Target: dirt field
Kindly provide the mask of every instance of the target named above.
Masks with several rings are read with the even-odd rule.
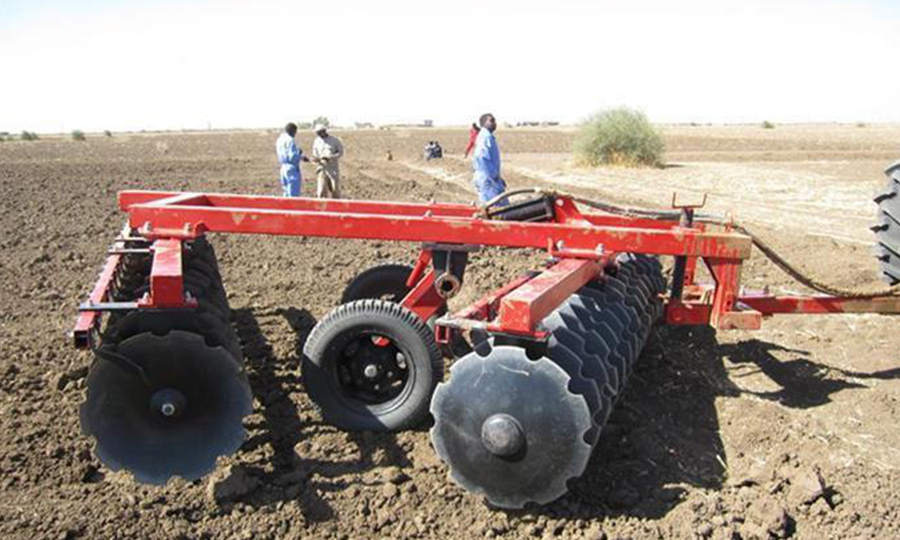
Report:
[[[0,537],[9,539],[134,538],[593,538],[900,538],[900,433],[900,362],[895,318],[869,315],[769,319],[760,332],[714,332],[704,328],[659,328],[649,342],[624,398],[619,402],[586,473],[565,497],[546,507],[516,512],[495,511],[452,484],[430,446],[426,427],[397,435],[347,434],[321,422],[307,398],[299,376],[299,355],[310,329],[337,303],[345,283],[364,268],[382,261],[412,261],[416,246],[391,243],[248,237],[214,237],[255,396],[254,413],[246,423],[250,437],[240,452],[221,465],[239,465],[258,486],[238,502],[218,506],[207,494],[208,481],[174,481],[160,488],[136,485],[126,474],[107,472],[91,454],[91,442],[79,433],[78,412],[89,355],[72,350],[66,335],[124,217],[116,209],[115,192],[129,187],[276,194],[274,131],[218,134],[123,135],[80,143],[64,139],[0,143],[0,326]],[[667,127],[668,168],[657,170],[579,170],[570,164],[571,131],[498,130],[506,178],[512,187],[540,185],[625,203],[668,206],[674,189],[687,200],[709,193],[709,211],[730,211],[811,272],[845,287],[874,282],[876,266],[869,244],[875,208],[870,199],[884,181],[881,170],[900,156],[900,126],[780,126],[772,131],[754,127]],[[337,133],[345,142],[344,191],[349,198],[470,201],[468,164],[460,159],[467,136],[463,130],[396,130]],[[464,302],[541,261],[540,254],[492,250],[479,253],[468,270]],[[746,266],[744,284],[782,291],[802,290],[757,256]],[[450,156],[427,164],[419,156],[426,140],[439,138]]]

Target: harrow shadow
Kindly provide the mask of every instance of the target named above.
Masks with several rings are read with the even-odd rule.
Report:
[[[715,400],[719,397],[753,396],[778,402],[786,407],[807,408],[829,403],[832,395],[840,391],[865,386],[851,379],[900,379],[900,367],[870,374],[822,366],[808,359],[809,353],[756,339],[730,344],[719,344],[714,329],[707,327],[662,327],[654,330],[624,396],[617,404],[584,475],[572,483],[570,493],[551,505],[519,512],[533,512],[557,517],[590,519],[623,516],[657,519],[664,516],[681,502],[686,486],[717,490],[723,487],[727,474],[728,462],[720,432]],[[751,363],[783,388],[774,392],[751,392],[738,388],[732,381],[725,362],[726,357],[731,363]],[[782,362],[773,353],[794,353],[798,358]]]
[[[752,339],[738,344],[720,345],[719,350],[720,354],[727,355],[733,364],[753,364],[766,376],[780,386],[780,390],[768,392],[753,392],[742,389],[742,393],[777,402],[785,407],[805,409],[823,405],[832,401],[832,395],[844,390],[867,387],[855,380],[864,379],[888,380],[900,378],[900,367],[872,373],[860,372],[822,365],[809,360],[809,352],[789,348],[756,339]],[[796,354],[796,358],[786,361],[779,360],[774,353]]]
[[[722,488],[726,475],[727,459],[720,435],[715,401],[728,379],[713,330],[709,328],[680,328],[660,327],[651,335],[625,393],[616,405],[584,475],[571,484],[571,491],[560,500],[538,511],[558,517],[590,519],[627,515],[653,519],[662,517],[678,504],[687,486],[717,489]]]
[[[304,344],[317,320],[305,309],[289,308],[275,312],[286,320],[296,334],[294,351],[279,359],[263,333],[252,309],[245,308],[233,311],[246,362],[247,372],[253,392],[261,405],[262,421],[246,425],[253,435],[242,447],[241,454],[252,456],[249,469],[262,485],[243,502],[257,508],[270,507],[281,502],[297,501],[305,519],[310,522],[323,522],[335,519],[336,514],[322,494],[342,490],[362,481],[361,474],[377,466],[395,465],[406,468],[410,463],[405,450],[398,445],[393,434],[354,433],[343,434],[319,420],[304,420],[300,413],[300,408],[290,395],[302,387],[302,380],[298,374]],[[335,452],[333,458],[309,458],[303,456],[303,442],[324,434],[348,439],[343,444],[355,445],[359,451],[358,458],[347,459],[342,452]],[[272,452],[266,452],[265,445],[271,445]]]
[[[272,347],[260,329],[259,323],[252,309],[245,308],[232,311],[246,361],[245,365],[254,395],[262,406],[262,421],[247,426],[253,434],[242,448],[242,454],[255,453],[270,443],[273,452],[262,461],[255,462],[249,470],[262,481],[263,488],[254,493],[246,502],[255,507],[269,506],[278,502],[299,499],[303,494],[304,502],[302,509],[305,518],[311,521],[323,521],[333,517],[333,512],[325,501],[315,495],[317,491],[304,489],[305,471],[297,467],[294,448],[302,438],[304,427],[297,408],[288,395],[301,384],[298,373],[299,359],[295,357],[277,359]],[[306,310],[296,310],[293,317],[299,327],[301,321],[307,321],[310,329],[316,321]],[[316,498],[310,500],[310,494]]]

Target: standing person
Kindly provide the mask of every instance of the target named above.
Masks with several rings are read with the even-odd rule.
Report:
[[[479,126],[475,123],[473,123],[470,129],[469,134],[469,138],[467,146],[464,153],[464,159],[466,159],[473,148],[475,146],[476,140],[480,130]]]
[[[500,168],[501,164],[499,149],[494,135],[497,125],[495,117],[488,112],[480,117],[479,122],[481,128],[476,139],[473,155],[473,166],[474,172],[473,183],[479,195],[479,200],[482,204],[503,193],[506,189],[505,181],[500,177]],[[508,200],[504,198],[496,204],[505,205],[509,204]]]
[[[294,140],[297,130],[296,124],[292,123],[288,123],[285,127],[284,131],[278,138],[276,142],[276,152],[280,165],[280,179],[283,190],[283,195],[287,197],[300,197],[301,185],[302,174],[299,166],[300,160],[308,162],[309,160],[296,145]]]
[[[338,160],[342,157],[344,152],[342,144],[337,138],[328,134],[326,126],[317,123],[314,127],[317,137],[313,143],[312,150],[317,172],[317,197],[340,199],[340,177]]]

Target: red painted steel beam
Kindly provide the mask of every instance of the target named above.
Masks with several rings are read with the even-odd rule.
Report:
[[[501,299],[514,290],[520,287],[527,282],[534,278],[534,275],[527,274],[517,278],[511,282],[481,298],[473,304],[453,314],[452,318],[463,320],[473,320],[484,321],[493,319],[497,311]]]
[[[433,255],[431,250],[423,249],[420,254],[411,272],[407,279],[406,286],[412,289],[421,280],[432,260]]]
[[[445,203],[417,203],[299,198],[293,198],[209,193],[201,195],[206,199],[205,205],[223,208],[248,208],[278,210],[311,211],[374,214],[413,215],[424,215],[429,212],[436,216],[452,216],[470,218],[479,210],[471,204]],[[583,220],[597,226],[622,227],[631,227],[668,230],[678,226],[678,220],[662,220],[597,213],[582,213]],[[173,204],[169,199],[182,195],[192,198],[202,194],[176,192],[141,190],[128,190],[119,192],[119,206],[124,211],[137,204]],[[176,204],[184,204],[182,200]]]
[[[564,259],[552,266],[505,296],[500,302],[499,316],[495,324],[502,331],[512,333],[533,333],[537,324],[585,284],[599,275],[603,267],[598,262],[584,259]]]
[[[824,296],[740,296],[737,301],[765,315],[784,314],[818,314],[841,313],[878,313],[893,314],[900,313],[900,296],[893,296],[854,298]]]
[[[708,325],[711,311],[711,305],[702,303],[692,302],[686,302],[670,301],[666,304],[665,317],[665,322],[672,325],[703,326]]]
[[[182,242],[177,239],[161,239],[155,241],[152,247],[153,255],[150,277],[150,297],[139,301],[139,307],[158,308],[178,308],[196,306],[196,301],[186,302],[184,292],[182,257]]]
[[[630,227],[652,229],[670,230],[679,226],[678,221],[656,220],[644,218],[636,218],[621,216],[601,214],[588,213],[584,215],[585,220],[595,226],[608,227]]]
[[[173,206],[177,205],[192,206],[210,206],[210,202],[206,195],[197,193],[176,193],[166,197],[147,202],[146,204],[157,206]]]
[[[761,328],[762,314],[758,311],[749,309],[737,311],[729,311],[720,313],[714,325],[711,321],[711,316],[713,312],[713,307],[710,303],[696,302],[684,302],[670,301],[666,306],[665,324],[685,326],[705,326],[710,325],[722,330],[733,329],[755,330]]]
[[[716,284],[712,301],[712,310],[710,314],[710,325],[716,328],[724,328],[726,323],[722,320],[726,313],[733,311],[738,292],[741,266],[740,261],[729,260],[720,258],[708,258],[704,260]]]
[[[415,285],[401,302],[401,305],[411,310],[421,319],[426,322],[445,305],[446,299],[441,296],[435,286],[435,274],[434,270],[429,270]]]
[[[95,335],[99,330],[102,315],[101,311],[81,311],[78,316],[73,332],[74,343],[77,348],[93,348]],[[106,262],[94,287],[88,298],[88,302],[93,304],[107,301],[109,288],[123,257],[118,254],[108,255]]]
[[[185,226],[190,225],[199,231],[367,239],[388,239],[397,241],[436,242],[546,249],[548,244],[563,245],[568,249],[594,250],[601,245],[608,251],[669,255],[687,255],[733,259],[748,258],[752,241],[746,236],[732,233],[628,228],[624,227],[595,227],[577,224],[510,222],[452,217],[389,215],[260,209],[175,206],[162,207],[144,204],[133,204],[129,208],[131,226],[141,229],[149,223],[149,232],[158,236],[194,236]]]
[[[373,201],[320,199],[208,193],[204,194],[190,193],[131,190],[119,192],[119,206],[124,211],[135,205],[155,203],[155,205],[172,204],[166,201],[181,195],[192,197],[202,196],[205,201],[202,205],[231,210],[250,209],[365,214],[423,216],[427,214],[438,216],[448,216],[472,218],[479,210],[473,205],[442,203],[411,203],[387,201]]]

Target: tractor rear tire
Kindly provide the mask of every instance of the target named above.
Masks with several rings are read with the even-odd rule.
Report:
[[[888,178],[886,190],[876,197],[875,201],[878,205],[878,223],[871,229],[876,233],[877,243],[875,248],[877,257],[881,265],[881,278],[892,287],[900,282],[900,160],[884,170]]]

